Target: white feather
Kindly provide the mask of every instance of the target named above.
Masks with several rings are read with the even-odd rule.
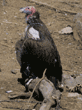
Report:
[[[33,39],[40,39],[39,34],[39,32],[32,27],[29,29],[29,33],[33,36]]]

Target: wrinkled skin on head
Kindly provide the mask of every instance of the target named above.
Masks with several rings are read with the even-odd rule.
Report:
[[[26,6],[28,7],[20,8],[20,12],[25,13],[26,13],[26,17],[25,15],[26,21],[28,21],[28,18],[33,15],[36,11],[35,7],[33,6]]]

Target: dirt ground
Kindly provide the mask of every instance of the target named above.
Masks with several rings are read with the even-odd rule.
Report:
[[[73,19],[76,13],[82,13],[82,0],[36,0],[39,2],[45,3],[49,5],[50,6],[39,5],[38,3],[30,2],[32,0],[6,0],[5,5],[2,5],[3,1],[4,0],[0,0],[0,110],[17,110],[15,109],[21,110],[25,108],[28,105],[26,101],[29,99],[19,99],[18,102],[14,101],[6,102],[10,99],[8,97],[10,93],[5,92],[11,90],[12,90],[13,94],[15,92],[19,92],[21,93],[25,91],[25,87],[18,82],[18,78],[21,78],[20,69],[20,67],[16,59],[15,50],[15,45],[16,41],[20,39],[22,36],[26,26],[25,20],[24,16],[26,16],[18,11],[21,7],[25,7],[30,5],[35,6],[38,11],[39,11],[41,16],[41,20],[45,23],[49,30],[53,38],[59,52],[61,59],[62,64],[63,72],[65,75],[68,74],[72,75],[75,74],[75,75],[82,74],[82,59],[81,54],[82,56],[82,50],[77,41],[75,41],[72,34],[70,35],[61,35],[57,32],[59,31],[63,28],[67,27],[69,24],[72,28],[73,26]],[[81,110],[82,108],[82,98],[71,97],[73,98],[67,97],[67,92],[63,92],[61,100],[61,110]],[[37,110],[39,110],[40,103],[34,108]],[[13,71],[17,74],[13,74],[12,72]],[[33,106],[31,104],[31,110]]]

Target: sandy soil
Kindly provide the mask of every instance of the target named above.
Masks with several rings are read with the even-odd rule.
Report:
[[[6,93],[6,91],[12,90],[14,94],[14,92],[19,92],[21,93],[25,91],[25,87],[18,82],[17,79],[22,77],[21,76],[20,71],[20,67],[16,59],[15,50],[15,45],[16,41],[20,39],[22,37],[24,30],[26,26],[25,20],[24,18],[24,14],[20,13],[19,10],[21,7],[25,7],[30,5],[35,6],[38,11],[39,11],[41,16],[41,20],[45,23],[49,30],[53,38],[61,57],[61,60],[64,74],[71,74],[69,75],[76,74],[74,75],[82,74],[82,59],[81,54],[82,56],[82,51],[77,42],[74,40],[73,35],[61,35],[57,32],[59,31],[63,28],[69,25],[72,27],[73,27],[73,19],[75,14],[80,12],[81,14],[82,12],[82,0],[36,0],[39,2],[45,3],[49,5],[49,6],[40,5],[32,2],[30,2],[27,0],[6,0],[6,3],[3,7],[2,2],[4,1],[0,0],[0,106],[0,110],[10,110],[10,109],[14,110],[19,109],[17,110],[24,109],[27,105],[27,99],[19,99],[19,102],[13,101],[9,102],[1,102],[1,101],[8,100],[9,93]],[[77,97],[71,97],[73,98],[67,97],[67,92],[63,92],[62,98],[61,101],[61,106],[62,106],[61,110],[81,110],[82,108],[82,100],[81,98],[77,99]],[[39,103],[36,107],[36,110],[38,110],[40,105]],[[12,69],[16,74],[11,73]],[[33,108],[32,104],[31,106],[31,110]],[[21,101],[26,101],[24,102],[20,102]]]

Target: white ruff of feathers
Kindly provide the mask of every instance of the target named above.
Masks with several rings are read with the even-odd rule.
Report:
[[[32,39],[40,39],[39,34],[39,32],[32,27],[29,29],[29,33],[32,35]]]

